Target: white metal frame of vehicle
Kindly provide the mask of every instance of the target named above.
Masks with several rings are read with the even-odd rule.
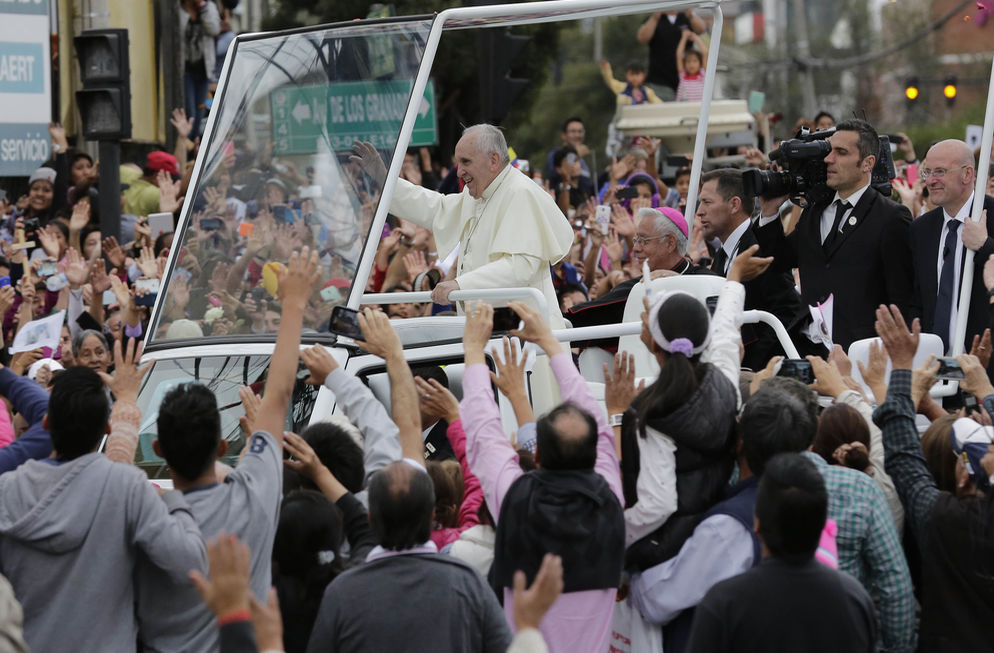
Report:
[[[411,94],[414,99],[423,95],[442,34],[446,30],[498,27],[692,8],[708,9],[714,15],[713,39],[710,45],[700,117],[697,127],[687,212],[691,215],[696,204],[715,80],[723,20],[722,10],[717,1],[655,0],[636,0],[620,3],[609,0],[552,0],[511,5],[496,5],[448,9],[438,14],[432,22]],[[149,359],[164,360],[237,354],[256,355],[272,353],[273,343],[239,339],[237,343],[198,344],[194,341],[173,341],[152,347],[144,356]],[[418,103],[410,101],[406,109],[385,182],[369,233],[376,234],[382,230],[417,115]],[[347,302],[350,307],[371,303],[425,302],[430,300],[430,293],[364,294],[378,243],[370,236],[365,244]],[[533,301],[541,313],[547,313],[546,298],[532,287],[476,291],[457,291],[451,294],[454,300],[527,299]],[[616,337],[638,333],[641,328],[640,322],[561,330],[554,332],[559,341]],[[361,374],[382,364],[378,359],[358,351],[344,341],[328,347],[341,366],[352,374]],[[448,358],[463,351],[460,343],[451,342],[434,345],[423,343],[407,349],[406,355],[414,362]],[[761,321],[771,325],[789,353],[796,353],[782,325],[771,314],[752,310],[746,321]],[[330,392],[322,387],[315,402],[311,419],[340,410]],[[505,428],[510,431],[515,427],[513,412],[503,396],[497,396]],[[210,144],[217,130],[220,112],[215,111],[208,117],[203,142]],[[195,162],[192,188],[196,188],[205,170],[206,147]],[[217,96],[223,98],[234,57],[226,57]],[[187,228],[192,218],[192,207],[184,207],[177,233]],[[494,339],[486,350],[491,361],[501,342]],[[305,341],[324,342],[323,334],[305,334]],[[169,270],[176,264],[177,248],[170,253]],[[262,34],[239,35],[236,40],[258,39]],[[528,345],[529,357],[545,354]],[[162,311],[160,294],[153,312]],[[308,28],[287,31],[287,34],[306,32]],[[406,320],[413,329],[418,319]],[[368,24],[392,21],[362,21]]]
[[[631,0],[623,3],[610,0],[552,0],[517,4],[456,8],[443,11],[432,20],[421,62],[412,86],[411,97],[417,98],[423,95],[442,34],[446,30],[497,27],[691,8],[710,10],[715,18],[705,75],[702,108],[695,141],[687,213],[692,215],[696,206],[723,26],[723,16],[719,1],[653,0]],[[274,346],[271,338],[261,341],[222,342],[207,344],[177,340],[163,343],[146,352],[144,359],[163,360],[243,354],[270,355]],[[370,234],[378,234],[384,224],[407,146],[410,141],[418,108],[418,102],[408,102],[382,194],[373,218]],[[373,238],[367,238],[346,305],[354,308],[363,303],[384,303],[429,301],[430,294],[426,292],[368,295],[363,291],[371,270],[377,244]],[[561,341],[615,337],[637,333],[642,326],[636,321],[617,325],[557,330],[555,335]],[[360,374],[383,363],[374,357],[360,353],[344,342],[329,347],[333,356],[348,372]],[[506,289],[491,291],[458,291],[451,296],[457,300],[532,297],[541,305],[545,297],[531,289]],[[460,342],[412,347],[406,353],[412,361],[447,358],[462,351]],[[981,155],[981,169],[989,165],[994,127],[994,69],[993,65]],[[764,322],[773,328],[788,354],[796,357],[796,352],[781,323],[766,311],[746,311],[745,322]],[[316,400],[311,419],[339,409],[329,391],[321,389]],[[210,144],[218,129],[218,111],[212,111],[207,121],[203,142]],[[206,166],[206,147],[194,163],[193,179],[199,183]],[[227,57],[223,66],[218,96],[223,98],[233,57]],[[506,428],[513,424],[509,405],[502,397],[498,397]],[[193,206],[185,206],[177,233],[191,224]],[[305,341],[327,342],[327,334],[305,334]],[[969,302],[960,300],[961,312],[958,328],[964,330],[966,321],[963,313]],[[963,294],[968,298],[971,275],[966,267]],[[164,293],[160,293],[153,311],[157,315],[162,309]],[[167,270],[173,270],[178,250],[171,251]],[[293,29],[285,33],[300,33],[323,27]],[[361,21],[357,26],[392,22],[386,21]],[[500,341],[494,340],[487,349],[491,356]],[[239,35],[236,41],[261,37],[256,35]],[[977,196],[983,195],[983,184],[978,177]],[[974,211],[973,219],[980,219],[979,202]]]
[[[443,31],[447,29],[486,28],[584,19],[606,16],[692,8],[709,9],[714,17],[713,36],[709,49],[700,117],[697,129],[690,185],[687,201],[687,214],[692,216],[696,206],[699,184],[704,156],[711,101],[715,84],[718,56],[723,25],[723,14],[718,2],[639,0],[616,2],[601,0],[552,0],[511,5],[493,5],[447,9],[439,13],[432,24],[425,48],[422,63],[414,82],[412,98],[420,98],[424,93]],[[377,233],[383,228],[418,112],[418,103],[410,102],[402,123],[399,137],[382,191],[381,199],[373,219],[371,233]],[[371,271],[376,250],[367,244],[359,265],[347,305],[354,309],[363,302],[363,289]],[[461,299],[482,298],[473,291],[462,291],[470,294],[461,295]]]

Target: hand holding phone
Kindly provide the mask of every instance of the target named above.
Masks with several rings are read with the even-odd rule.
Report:
[[[334,307],[329,325],[329,330],[333,333],[345,336],[354,340],[364,340],[363,335],[358,318],[358,311],[340,305]]]
[[[780,364],[777,376],[793,378],[807,385],[814,383],[815,377],[811,363],[804,359],[784,359]]]

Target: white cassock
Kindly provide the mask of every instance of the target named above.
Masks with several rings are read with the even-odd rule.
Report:
[[[552,328],[562,328],[564,324],[552,280],[550,266],[567,256],[573,242],[574,233],[567,219],[547,191],[508,164],[488,186],[479,199],[473,198],[466,187],[460,194],[443,195],[399,178],[389,212],[432,231],[439,254],[446,253],[459,246],[457,274],[455,278],[461,290],[519,287],[535,287],[544,294],[549,308],[549,322]]]

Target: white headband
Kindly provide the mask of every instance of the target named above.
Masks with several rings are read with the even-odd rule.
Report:
[[[676,338],[671,341],[664,336],[659,326],[658,318],[660,309],[667,299],[679,294],[685,295],[697,299],[693,294],[678,290],[676,291],[657,291],[650,296],[648,322],[650,331],[655,342],[667,353],[680,353],[689,358],[699,354],[706,349],[710,341],[710,324],[705,341],[695,348],[688,338]]]

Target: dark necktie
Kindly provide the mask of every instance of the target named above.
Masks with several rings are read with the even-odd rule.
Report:
[[[955,263],[958,238],[957,232],[961,223],[957,220],[950,220],[947,224],[947,229],[942,252],[943,259],[939,281],[933,324],[933,332],[941,337],[946,351],[949,349],[950,337],[949,329],[951,313],[954,309],[954,285]]]
[[[724,248],[719,248],[715,255],[710,269],[715,272],[725,277],[725,264],[727,261],[727,255]]]
[[[851,204],[846,201],[839,199],[834,202],[836,208],[836,212],[832,228],[828,234],[823,244],[824,251],[830,250],[840,236],[840,227],[845,213],[851,208]]]

